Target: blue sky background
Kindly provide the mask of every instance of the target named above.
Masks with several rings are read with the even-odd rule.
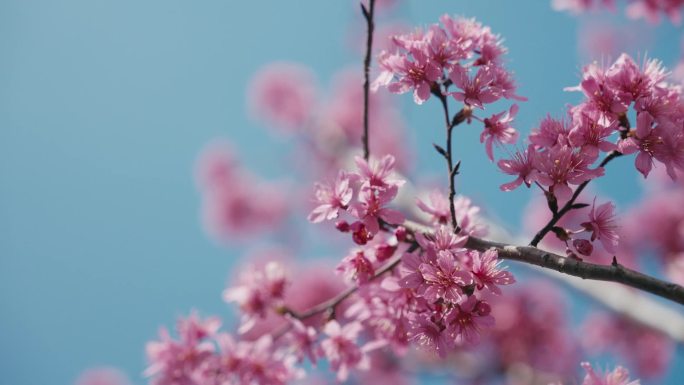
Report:
[[[88,366],[107,365],[122,367],[137,384],[144,366],[144,343],[155,336],[159,325],[170,323],[193,308],[223,316],[230,312],[219,296],[228,274],[243,248],[222,248],[205,237],[199,222],[199,197],[193,181],[194,160],[205,143],[219,136],[235,141],[246,164],[265,176],[286,175],[289,166],[280,161],[288,140],[270,137],[265,129],[247,118],[243,92],[250,77],[259,66],[274,60],[300,61],[313,67],[323,85],[336,70],[348,65],[360,66],[360,58],[348,48],[348,34],[360,17],[357,4],[346,0],[257,1],[105,0],[1,0],[0,9],[0,385],[69,384]],[[552,11],[547,1],[418,1],[404,1],[392,14],[415,26],[435,22],[442,13],[475,16],[505,38],[510,68],[515,71],[520,93],[530,99],[519,111],[518,126],[524,133],[548,112],[558,115],[579,96],[562,92],[563,87],[577,84],[581,63],[576,47],[579,19]],[[530,194],[523,190],[504,195],[497,188],[506,179],[488,162],[477,140],[479,129],[463,128],[456,150],[463,160],[460,190],[487,204],[489,213],[514,224]],[[415,169],[441,173],[442,166],[429,144],[441,139],[441,117],[437,103],[418,108],[406,96],[402,101],[419,150]],[[638,197],[639,182],[630,161],[617,162],[597,189],[614,197],[622,207]],[[648,54],[672,66],[679,56],[682,31],[666,23],[654,29]],[[668,376],[669,384],[681,384],[681,370]],[[642,23],[633,23],[646,31],[652,28]],[[623,21],[622,14],[610,18]]]

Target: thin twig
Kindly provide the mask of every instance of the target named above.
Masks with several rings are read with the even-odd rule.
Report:
[[[367,35],[366,50],[364,62],[364,106],[363,129],[362,144],[363,142],[364,159],[368,160],[370,155],[369,144],[369,91],[370,85],[369,78],[369,74],[371,62],[373,36],[374,28],[374,16],[375,0],[369,0],[369,7],[368,9],[361,3],[362,12],[367,23]]]
[[[437,96],[441,103],[443,108],[445,120],[446,134],[446,148],[445,153],[442,154],[446,160],[448,170],[449,192],[449,197],[451,221],[452,227],[454,232],[457,233],[461,230],[458,224],[456,216],[454,200],[455,196],[455,176],[458,174],[460,166],[460,160],[455,166],[453,161],[452,142],[452,136],[453,128],[464,120],[458,117],[464,116],[464,109],[460,110],[452,119],[449,113],[447,97],[439,90],[432,93]]]
[[[571,197],[560,210],[553,214],[552,218],[549,221],[534,237],[530,243],[530,245],[536,247],[549,231],[551,231],[556,224],[567,212],[571,211],[576,200],[589,183],[592,180],[587,180],[579,185]],[[608,155],[607,155],[599,165],[599,167],[603,167],[613,159],[622,155],[623,154],[617,151],[613,151]]]

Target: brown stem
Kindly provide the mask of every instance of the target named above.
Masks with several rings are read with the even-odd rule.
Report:
[[[453,128],[464,120],[461,116],[464,116],[464,109],[460,110],[452,119],[449,113],[447,97],[441,91],[433,92],[439,99],[442,105],[445,119],[446,135],[446,150],[443,155],[447,162],[449,187],[449,197],[451,221],[452,227],[454,232],[457,233],[461,230],[457,222],[454,202],[455,194],[455,176],[459,173],[460,161],[454,167],[452,147],[452,136]]]
[[[366,50],[364,62],[364,106],[363,129],[362,141],[363,145],[364,159],[368,161],[370,152],[369,147],[369,91],[370,85],[369,78],[369,74],[371,62],[372,48],[374,25],[374,16],[375,0],[369,0],[369,7],[368,9],[361,3],[362,12],[367,23],[367,35]]]
[[[556,212],[549,221],[534,237],[530,243],[530,245],[536,247],[539,243],[553,228],[560,219],[568,212],[573,209],[573,206],[576,200],[589,183],[591,179],[580,184],[575,191],[572,196],[561,209]],[[613,159],[623,155],[617,151],[613,151],[602,160],[598,167],[603,167]]]

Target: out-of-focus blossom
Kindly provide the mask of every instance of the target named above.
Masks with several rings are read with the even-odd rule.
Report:
[[[280,224],[288,212],[287,197],[282,193],[283,189],[275,183],[262,180],[253,175],[241,166],[228,145],[224,144],[211,144],[203,151],[198,162],[197,172],[202,198],[202,211],[203,221],[207,232],[214,238],[221,241],[236,240],[245,235],[253,235],[259,232],[272,229]]]
[[[86,370],[81,373],[75,383],[75,385],[129,385],[131,384],[126,375],[119,369],[108,367],[101,367],[99,368],[94,368]]]
[[[637,19],[644,18],[652,23],[659,23],[662,14],[667,17],[678,26],[681,22],[681,11],[684,4],[684,0],[633,0],[628,2],[626,13],[630,18]],[[615,0],[552,0],[551,4],[554,9],[558,11],[568,11],[576,14],[603,7],[612,10],[616,9]]]
[[[603,374],[596,373],[590,364],[583,361],[582,366],[587,373],[583,381],[582,385],[640,385],[640,380],[629,380],[629,372],[625,368],[618,366],[613,371]]]
[[[590,314],[584,321],[582,326],[581,339],[582,344],[589,353],[607,353],[616,354],[642,377],[655,378],[663,375],[666,371],[674,353],[675,345],[667,336],[620,316],[601,312]]]
[[[280,129],[289,130],[301,129],[312,114],[317,104],[315,78],[310,69],[300,64],[285,62],[275,62],[264,67],[255,74],[248,87],[248,94],[249,106],[252,114],[255,118],[263,121],[268,124]]]
[[[321,342],[322,355],[328,359],[331,369],[337,373],[337,379],[344,382],[348,377],[350,369],[368,370],[370,366],[367,352],[376,347],[375,343],[369,343],[361,347],[357,346],[357,339],[363,328],[359,322],[352,322],[341,326],[337,321],[333,320],[327,323],[323,329],[323,331],[328,337]]]
[[[242,324],[239,331],[243,333],[249,330],[255,323],[258,318],[264,318],[268,312],[272,310],[281,303],[284,297],[287,281],[284,269],[280,263],[274,261],[268,263],[261,269],[252,267],[243,271],[240,277],[240,282],[238,286],[233,286],[226,289],[223,294],[223,297],[226,302],[237,302],[243,315]]]

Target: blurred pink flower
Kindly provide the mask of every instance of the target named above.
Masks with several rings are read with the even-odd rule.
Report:
[[[214,238],[220,241],[237,240],[246,235],[252,235],[259,232],[272,229],[280,224],[288,213],[288,205],[287,198],[282,192],[282,188],[272,182],[263,181],[250,173],[239,164],[235,155],[228,144],[223,143],[209,144],[200,155],[196,171],[198,182],[202,196],[202,217],[206,231]]]
[[[129,385],[131,384],[126,375],[119,369],[107,367],[102,367],[98,368],[93,368],[86,370],[80,374],[78,378],[75,382],[75,385]]]
[[[603,374],[597,374],[588,362],[583,362],[582,366],[587,373],[583,381],[582,385],[638,385],[640,384],[639,380],[630,381],[629,377],[629,372],[625,368],[618,366],[611,372]]]
[[[277,128],[291,131],[303,128],[315,109],[317,101],[315,78],[310,69],[300,64],[285,62],[275,62],[267,65],[259,70],[253,77],[248,87],[248,97],[250,110],[254,118],[262,121]]]

